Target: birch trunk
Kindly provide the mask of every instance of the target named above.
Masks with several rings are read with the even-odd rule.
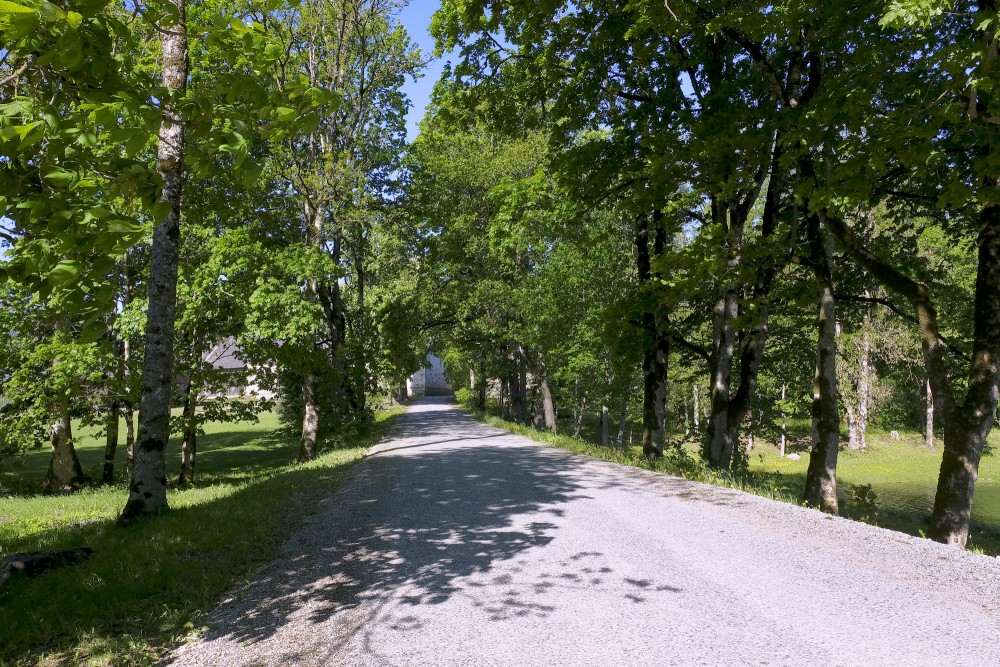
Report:
[[[699,389],[697,384],[692,385],[693,401],[692,411],[693,421],[692,420],[693,429],[696,434],[700,432],[700,410]]]
[[[501,413],[501,418],[506,421],[511,421],[510,392],[510,384],[509,375],[500,379],[500,391]]]
[[[135,424],[135,417],[134,410],[131,403],[125,403],[125,410],[126,442],[126,467],[127,479],[131,479],[134,467]]]
[[[787,416],[784,407],[784,402],[786,399],[786,384],[782,382],[781,393],[781,398],[782,404],[780,408],[780,417],[781,421],[780,434],[780,440],[779,449],[780,455],[783,459],[786,454],[787,421]]]
[[[610,417],[607,405],[602,405],[601,414],[601,444],[607,447],[610,443]]]
[[[932,449],[934,445],[934,405],[933,394],[929,378],[926,382],[926,401],[925,434],[925,446]]]
[[[175,22],[161,33],[162,63],[162,84],[169,94],[163,101],[163,115],[160,127],[156,168],[164,183],[160,201],[169,207],[166,217],[154,228],[151,253],[142,391],[139,409],[139,427],[129,488],[129,497],[120,517],[122,524],[143,515],[167,510],[167,482],[164,456],[169,434],[169,424],[173,378],[173,346],[180,235],[181,198],[184,175],[184,125],[180,110],[180,99],[185,95],[188,76],[188,49],[184,0],[169,0],[177,12]]]
[[[134,407],[130,397],[123,402],[126,433],[126,479],[131,480],[134,467],[135,423]],[[128,389],[128,396],[131,396],[131,344],[127,338],[123,343],[124,372]]]

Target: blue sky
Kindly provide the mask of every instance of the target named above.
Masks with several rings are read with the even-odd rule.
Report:
[[[417,125],[424,115],[425,109],[430,100],[431,92],[447,60],[447,57],[433,60],[424,71],[424,76],[416,81],[408,80],[404,89],[412,104],[407,117],[407,128],[408,138],[411,142],[417,134]],[[399,18],[412,40],[418,45],[425,56],[432,56],[434,49],[434,40],[428,33],[431,17],[439,6],[438,0],[411,0],[408,6],[402,9]]]

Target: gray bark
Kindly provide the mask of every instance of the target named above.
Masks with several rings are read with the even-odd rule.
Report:
[[[859,348],[858,373],[858,379],[855,387],[856,399],[852,406],[849,401],[845,407],[848,420],[849,440],[848,447],[853,450],[863,450],[867,448],[867,426],[872,383],[870,321],[870,315],[866,311],[861,332],[861,343]]]
[[[734,292],[727,287],[718,296],[713,311],[713,352],[710,365],[710,379],[711,405],[708,427],[707,459],[713,467],[724,469],[729,467],[736,442],[729,427],[731,367],[735,348],[735,330],[731,321],[737,317],[737,300]]]
[[[556,416],[552,394],[549,385],[547,376],[543,376],[541,381],[540,388],[542,400],[544,417],[544,426],[553,433],[557,433],[557,427]]]
[[[129,497],[120,517],[122,524],[143,515],[167,510],[167,482],[164,456],[169,434],[169,424],[173,378],[173,353],[176,295],[180,238],[181,199],[184,174],[184,126],[179,103],[186,91],[188,75],[188,49],[184,0],[170,0],[177,10],[176,21],[161,34],[162,64],[162,85],[170,94],[163,102],[163,115],[160,128],[156,168],[164,183],[160,202],[170,207],[164,219],[154,229],[151,253],[142,391],[139,410],[139,430],[134,452],[134,464],[129,485]]]
[[[68,398],[61,398],[56,402],[55,411],[55,417],[50,427],[50,439],[52,455],[45,479],[43,483],[43,492],[48,494],[69,492],[84,481],[84,475],[78,458],[74,448],[69,403]]]
[[[927,285],[914,281],[894,266],[878,258],[855,235],[842,218],[827,214],[825,223],[855,260],[862,265],[886,288],[906,298],[914,309],[919,328],[926,369],[938,418],[943,431],[944,449],[928,536],[940,542],[962,548],[967,544],[974,489],[983,448],[995,418],[1000,387],[1000,206],[985,206],[980,213],[977,278],[975,291],[973,347],[964,402],[958,403],[949,375],[948,347],[939,333],[936,310]]]
[[[627,423],[627,418],[628,400],[627,397],[623,400],[619,415],[619,426],[615,441],[616,448],[623,449],[625,446],[625,435]]]
[[[804,503],[835,515],[838,511],[836,472],[839,449],[840,425],[836,365],[836,308],[829,246],[820,229],[818,216],[812,215],[809,222],[812,265],[820,286],[816,367],[814,379],[812,414],[813,421],[812,436],[813,441],[803,498]]]
[[[316,389],[315,377],[311,372],[304,375],[301,382],[301,388],[303,404],[303,420],[301,432],[300,445],[297,461],[300,463],[314,460],[318,452],[318,434],[320,415],[320,411]]]

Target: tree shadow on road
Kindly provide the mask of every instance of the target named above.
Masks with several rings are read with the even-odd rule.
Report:
[[[348,475],[343,491],[326,501],[335,507],[323,510],[287,544],[287,554],[280,566],[264,574],[238,597],[222,606],[205,638],[227,637],[244,644],[266,640],[289,622],[321,623],[363,605],[376,614],[381,600],[393,597],[404,605],[432,605],[442,603],[463,589],[462,577],[489,571],[497,562],[509,560],[532,548],[549,544],[557,530],[558,506],[582,495],[584,479],[578,463],[558,452],[531,446],[504,447],[478,443],[501,432],[447,411],[409,413],[394,430],[394,437]],[[454,438],[457,418],[467,438]],[[352,626],[362,625],[365,619],[345,618]]]

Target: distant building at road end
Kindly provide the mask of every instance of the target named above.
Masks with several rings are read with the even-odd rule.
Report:
[[[410,397],[435,396],[450,396],[454,392],[445,377],[445,368],[442,359],[436,355],[428,353],[426,361],[427,365],[416,372],[407,380],[407,392]]]

